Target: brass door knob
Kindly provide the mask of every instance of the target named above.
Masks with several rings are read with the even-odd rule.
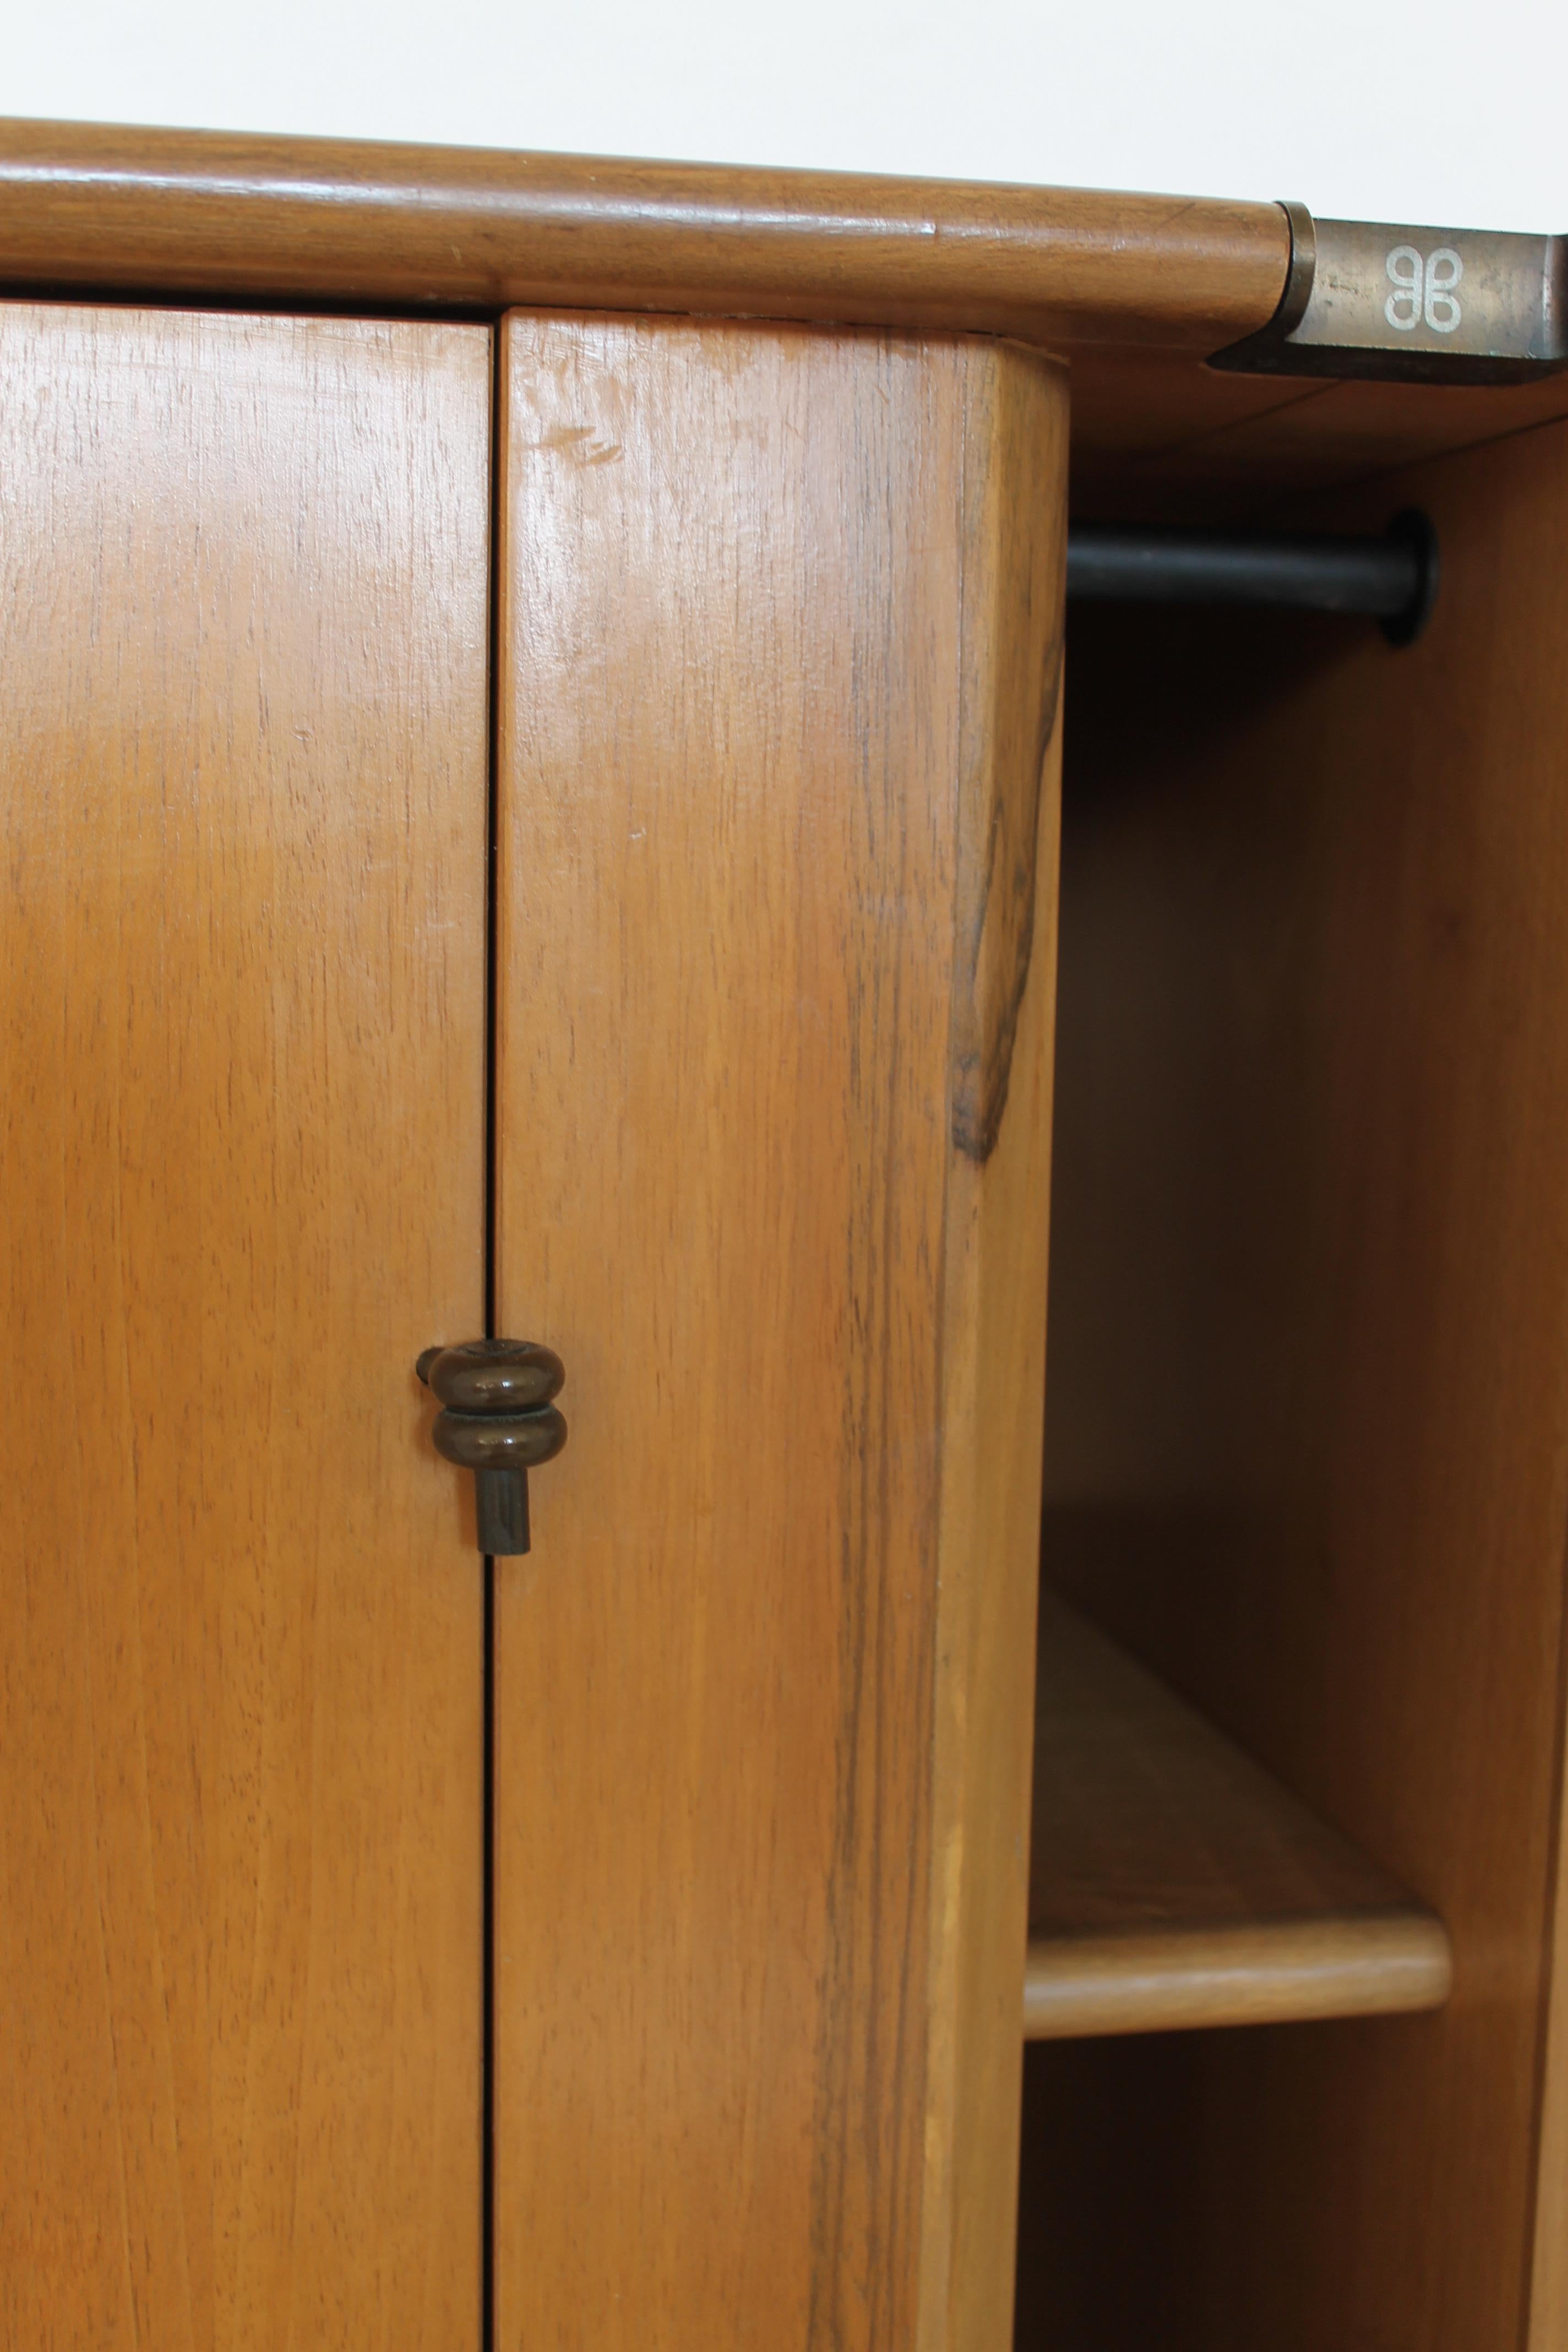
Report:
[[[565,1444],[568,1424],[552,1402],[564,1383],[564,1367],[552,1350],[532,1342],[498,1339],[426,1349],[415,1368],[442,1406],[431,1431],[435,1444],[445,1458],[475,1473],[479,1549],[489,1555],[516,1556],[531,1549],[527,1470],[554,1457]]]

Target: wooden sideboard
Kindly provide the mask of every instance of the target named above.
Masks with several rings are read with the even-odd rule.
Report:
[[[1289,301],[1302,230],[1280,206],[10,123],[0,128],[0,440],[8,686],[0,774],[0,1274],[14,1369],[0,1445],[0,2336],[11,2347],[384,2352],[1568,2352],[1568,1972],[1557,1959],[1568,1490],[1568,375],[1415,383],[1215,368]],[[1365,535],[1418,508],[1441,549],[1431,624],[1399,647],[1363,617],[1065,603],[1072,520]],[[420,1353],[490,1332],[536,1339],[563,1357],[568,1445],[531,1480],[532,1549],[486,1560],[468,1479],[435,1450]]]

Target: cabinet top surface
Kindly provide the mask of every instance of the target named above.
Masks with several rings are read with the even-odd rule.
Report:
[[[808,172],[10,120],[0,123],[0,268],[10,283],[481,308],[520,304],[731,311],[846,323],[999,331],[1062,347],[1108,342],[1209,352],[1261,326],[1276,309],[1289,262],[1289,228],[1279,205]]]
[[[1568,407],[1568,374],[1513,386],[1361,383],[1218,372],[1209,357],[1270,327],[1293,282],[1291,219],[1280,204],[287,137],[0,120],[0,289],[119,299],[496,314],[510,307],[676,312],[1016,337],[1054,353],[1073,369],[1073,456],[1080,499],[1114,509],[1214,511],[1214,499],[1328,486],[1532,425]]]

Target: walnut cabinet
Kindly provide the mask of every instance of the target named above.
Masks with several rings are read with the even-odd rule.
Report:
[[[1247,340],[1311,333],[1293,210],[10,125],[0,138],[0,474],[6,697],[0,730],[0,1290],[11,1370],[0,1461],[0,2336],[16,2347],[624,2352],[1562,2352],[1568,2344],[1568,2000],[1557,1940],[1568,1487],[1567,391],[1534,347],[1509,381],[1380,382]],[[1419,508],[1441,549],[1430,625],[1404,647],[1350,615],[1066,606],[1072,520],[1361,534]],[[563,1358],[569,1444],[533,1480],[531,1550],[484,1559],[468,1481],[434,1450],[420,1351],[490,1332],[540,1339]]]

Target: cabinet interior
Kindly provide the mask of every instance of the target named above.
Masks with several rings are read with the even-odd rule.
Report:
[[[1347,488],[1215,490],[1215,519],[1373,531],[1413,504],[1435,520],[1444,569],[1434,620],[1416,646],[1396,651],[1372,623],[1321,614],[1084,605],[1069,611],[1038,1716],[1016,2326],[1020,2352],[1332,2352],[1347,2344],[1467,2347],[1520,2342],[1550,2251],[1534,2229],[1535,2164],[1560,2127],[1545,1970],[1555,1874],[1568,1307],[1568,964],[1560,949],[1568,815],[1562,547],[1568,522],[1568,437],[1550,425]],[[1134,511],[1139,486],[1109,483],[1109,511]]]

